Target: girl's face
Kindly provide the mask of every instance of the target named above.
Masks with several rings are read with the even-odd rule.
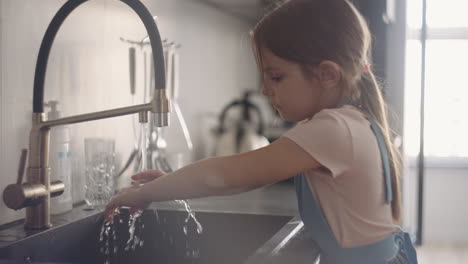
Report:
[[[315,77],[313,73],[307,74],[299,64],[285,60],[275,55],[267,49],[262,49],[263,79],[263,84],[262,93],[268,97],[270,103],[279,113],[283,119],[293,122],[298,122],[310,118],[316,113],[323,109],[322,100],[323,88],[319,79]]]

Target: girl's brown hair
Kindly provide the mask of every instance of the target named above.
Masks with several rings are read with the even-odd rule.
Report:
[[[269,12],[256,26],[252,31],[253,47],[258,67],[262,71],[262,49],[267,49],[280,58],[297,63],[305,69],[315,66],[326,60],[332,61],[341,66],[344,86],[351,91],[352,99],[373,119],[377,122],[383,132],[389,155],[392,179],[393,198],[392,203],[392,213],[394,221],[399,222],[401,218],[401,205],[400,174],[401,159],[398,150],[392,142],[390,129],[387,121],[388,110],[383,98],[381,87],[371,69],[371,35],[366,21],[353,4],[346,0],[289,0]]]

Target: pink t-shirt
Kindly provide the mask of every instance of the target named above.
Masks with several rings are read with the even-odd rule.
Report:
[[[384,178],[379,150],[376,138],[365,115],[354,107],[348,104],[340,108],[323,110],[316,114],[311,120],[303,121],[283,135],[292,140],[302,148],[327,169],[315,169],[305,173],[311,188],[337,240],[341,247],[347,248],[365,245],[383,239],[391,233],[400,229],[392,220],[391,205],[385,202]]]

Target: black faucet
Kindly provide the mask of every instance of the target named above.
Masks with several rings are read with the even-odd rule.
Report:
[[[56,126],[90,121],[119,116],[138,113],[142,122],[147,122],[149,110],[154,114],[156,126],[168,126],[169,102],[166,95],[166,86],[163,50],[160,35],[152,16],[144,5],[138,0],[120,0],[134,10],[142,21],[147,31],[151,44],[154,64],[155,84],[155,90],[154,97],[150,103],[86,114],[45,121],[43,107],[44,83],[48,59],[53,41],[60,27],[69,14],[80,5],[90,0],[68,0],[55,15],[48,27],[40,47],[36,68],[34,82],[32,129],[30,133],[29,146],[29,158],[26,181],[22,183],[26,152],[23,150],[17,183],[9,185],[4,191],[3,196],[6,205],[10,208],[15,210],[26,208],[26,214],[25,229],[44,229],[50,227],[50,197],[62,194],[64,185],[61,181],[50,183],[49,152],[49,132],[51,127]]]

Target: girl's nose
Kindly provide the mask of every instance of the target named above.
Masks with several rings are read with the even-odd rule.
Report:
[[[270,96],[274,94],[273,93],[272,89],[270,89],[265,85],[263,85],[262,88],[262,94],[266,96]]]

